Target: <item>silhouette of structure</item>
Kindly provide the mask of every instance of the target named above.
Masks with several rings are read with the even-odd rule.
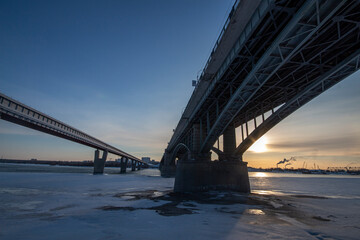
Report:
[[[126,168],[128,160],[131,160],[133,166],[132,169],[146,167],[148,164],[135,157],[102,141],[91,136],[58,120],[13,99],[1,93],[0,94],[0,118],[7,121],[30,128],[56,136],[91,147],[96,149],[94,159],[94,174],[103,174],[105,162],[108,153],[110,153],[121,156],[121,171],[122,173],[126,172]],[[100,157],[100,150],[104,152]]]
[[[227,189],[245,192],[250,192],[247,169],[247,163],[243,161],[243,154],[253,143],[286,117],[317,96],[359,69],[360,38],[360,1],[350,0],[341,1],[335,0],[243,0],[236,1],[203,71],[162,158],[160,169],[163,177],[175,176],[175,191],[199,191],[211,189]],[[211,161],[211,152],[218,154],[218,161]],[[237,139],[234,131],[237,127],[241,136]]]

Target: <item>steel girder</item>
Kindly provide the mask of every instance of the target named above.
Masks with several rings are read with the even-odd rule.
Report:
[[[76,142],[84,145],[112,153],[132,160],[141,161],[141,160],[129,154],[87,134],[62,122],[43,113],[28,106],[5,95],[0,92],[0,118],[7,121],[11,122],[30,128],[50,134],[56,136]]]
[[[331,87],[359,69],[360,67],[360,49],[359,49],[351,55],[329,71],[314,81],[304,89],[299,92],[278,109],[258,126],[254,130],[246,139],[244,139],[234,152],[235,155],[241,155],[258,139],[262,136],[269,130],[285,118],[298,109]]]
[[[293,58],[289,60],[287,64],[278,71],[262,88],[259,92],[244,109],[234,120],[234,125],[238,126],[245,123],[247,120],[247,116],[256,117],[260,115],[264,116],[264,112],[268,111],[286,102],[289,97],[291,97],[291,93],[302,87],[306,87],[306,83],[299,83],[299,80],[297,76],[308,76],[310,73],[326,69],[330,69],[335,66],[331,62],[334,56],[336,56],[343,51],[352,46],[356,49],[356,46],[359,42],[359,34],[348,43],[345,40],[358,32],[358,26],[354,22],[350,28],[341,27],[343,34],[336,37],[336,34],[330,33],[330,37],[326,35],[326,32],[330,32],[331,28],[334,28],[334,24],[338,25],[338,22],[326,25],[310,40],[299,50]],[[326,56],[325,53],[331,53],[330,56]],[[311,81],[307,77],[306,82]]]
[[[197,107],[187,119],[187,125],[181,133],[172,138],[166,151],[171,152],[177,144],[183,143],[191,148],[194,140],[192,127],[196,124],[200,125],[201,150],[198,154],[205,154],[211,150],[221,155],[221,151],[213,146],[228,126],[241,127],[242,138],[243,142],[238,146],[234,154],[241,155],[257,139],[287,116],[324,91],[358,69],[359,61],[357,57],[360,46],[360,2],[353,0],[336,1],[332,0],[320,0],[298,1],[286,0],[284,1],[262,1],[269,4],[265,5],[253,22],[249,23],[251,27],[241,35],[221,67],[216,74]],[[248,121],[254,121],[254,130],[248,130]],[[247,130],[244,138],[244,129]]]
[[[255,141],[281,120],[277,116],[282,116],[281,119],[288,115],[324,91],[350,74],[358,70],[358,62],[356,62],[356,54],[359,54],[360,40],[359,28],[360,24],[359,4],[354,5],[348,4],[341,13],[343,15],[335,21],[324,26],[314,38],[306,44],[307,46],[298,52],[294,58],[303,59],[306,61],[293,60],[289,62],[295,66],[282,73],[283,77],[278,76],[269,82],[268,86],[262,88],[256,99],[252,101],[250,106],[245,110],[246,112],[238,116],[234,124],[243,128],[243,124],[247,125],[246,114],[257,117],[262,115],[262,123],[257,127],[254,130],[246,139],[242,138],[243,141],[235,152],[240,155]],[[321,82],[321,87],[317,86],[318,94],[301,96],[301,92],[319,81]],[[273,100],[278,100],[277,106],[281,104],[283,105],[265,120],[263,108],[268,110],[272,108]],[[354,63],[347,63],[346,57],[351,60],[351,56],[355,58]],[[294,99],[298,103],[289,106]],[[328,32],[332,27],[333,31],[328,34],[321,34]],[[324,79],[324,75],[329,79],[322,81],[318,79]],[[350,15],[353,20],[348,21]],[[319,47],[321,50],[314,50]],[[352,13],[357,13],[357,17]],[[332,73],[336,69],[337,73]],[[277,88],[276,92],[273,87]]]
[[[341,12],[342,7],[349,8],[356,6],[358,2],[350,1],[306,1],[303,5],[277,36],[273,43],[256,63],[245,79],[241,83],[239,87],[232,93],[230,99],[222,110],[214,123],[208,131],[206,138],[203,143],[201,148],[201,152],[206,152],[210,150],[218,138],[229,124],[235,124],[234,120],[241,112],[245,107],[250,106],[251,100],[258,95],[262,96],[263,87],[272,77],[277,75],[279,70],[283,68],[297,68],[296,64],[289,62],[314,35],[318,35],[320,30],[337,19],[332,17],[337,13],[341,14],[337,18],[342,19]],[[331,64],[327,66],[321,63],[311,63],[318,68],[332,68]],[[280,96],[279,103],[284,102],[284,98]],[[307,86],[295,86],[295,89]],[[260,96],[259,102],[263,101]],[[289,64],[294,64],[294,66],[289,66]],[[308,65],[311,64],[308,60]],[[302,62],[303,66],[306,63]],[[276,86],[276,83],[271,84]],[[355,25],[358,23],[355,21]]]
[[[267,111],[277,112],[273,110],[284,105],[298,93],[332,69],[341,68],[330,83],[321,82],[321,87],[324,91],[357,69],[337,65],[359,48],[359,22],[356,14],[360,12],[358,1],[319,1],[275,1],[268,5],[267,10],[259,20],[258,26],[252,25],[253,30],[242,45],[234,45],[234,51],[227,57],[232,61],[225,61],[217,76],[221,76],[216,81],[212,80],[211,87],[204,96],[197,109],[188,120],[188,126],[176,141],[191,147],[193,142],[191,125],[200,124],[201,139],[202,143],[201,152],[206,153],[212,149],[221,154],[220,150],[212,147],[227,126],[232,125],[236,127],[241,126],[243,143],[238,147],[235,153],[240,155],[262,134],[272,127],[275,121],[263,115]],[[297,107],[301,106],[312,99],[307,95],[297,100]],[[249,136],[248,121],[254,120],[255,129]],[[290,113],[297,109],[292,106],[285,111]],[[262,120],[255,121],[259,115]],[[246,137],[244,137],[244,128],[246,128]],[[287,18],[286,14],[292,17]]]

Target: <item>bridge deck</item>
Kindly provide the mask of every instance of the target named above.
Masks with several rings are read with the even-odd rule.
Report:
[[[0,118],[7,121],[11,122],[30,128],[40,131],[78,143],[91,147],[102,150],[107,151],[116,155],[141,162],[141,160],[104,142],[85,133],[60,121],[41,112],[28,106],[5,95],[0,92]]]

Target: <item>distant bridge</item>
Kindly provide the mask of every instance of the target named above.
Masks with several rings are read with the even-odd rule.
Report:
[[[360,65],[360,1],[349,0],[237,0],[234,5],[192,95],[167,147],[163,156],[160,168],[163,176],[173,176],[176,170],[175,191],[203,190],[223,187],[246,192],[250,191],[247,174],[246,164],[242,158],[243,153],[257,140],[282,120],[314,98],[359,69]],[[211,162],[211,150],[218,155],[219,162]],[[240,132],[240,142],[236,142],[235,128]],[[219,145],[220,137],[223,141],[223,146]],[[240,174],[245,176],[239,180]]]
[[[122,157],[121,161],[121,172],[125,172],[128,161],[131,161],[132,166],[132,170],[139,169],[147,165],[148,164],[133,156],[102,141],[87,134],[62,122],[11,98],[1,93],[0,94],[0,118],[7,121],[33,129],[72,141],[97,149],[95,152],[94,163],[94,173],[103,173],[104,166],[108,152]],[[99,157],[99,150],[103,150],[103,156]]]

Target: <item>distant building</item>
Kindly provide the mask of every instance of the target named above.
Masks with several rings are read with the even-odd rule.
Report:
[[[159,163],[158,161],[152,160],[151,159],[150,164],[155,164],[155,165]]]
[[[142,159],[141,160],[146,163],[149,163],[151,159],[149,158],[151,157],[142,157]]]

